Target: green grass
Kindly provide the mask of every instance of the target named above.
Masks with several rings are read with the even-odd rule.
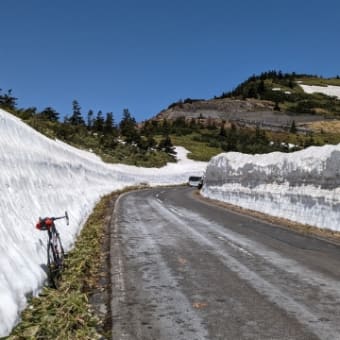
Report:
[[[218,147],[212,147],[203,142],[196,141],[193,136],[198,136],[198,134],[189,134],[191,135],[181,136],[171,135],[171,139],[174,145],[180,145],[187,149],[190,153],[188,154],[188,158],[198,161],[208,161],[214,156],[224,151]]]
[[[96,288],[101,262],[104,256],[101,250],[104,234],[105,217],[108,212],[109,203],[118,192],[110,195],[103,197],[97,205],[88,219],[80,234],[72,251],[68,254],[59,290],[44,287],[39,296],[30,299],[28,306],[23,312],[21,316],[22,320],[14,329],[8,339],[12,340],[31,339],[75,340],[98,339],[103,335],[98,332],[103,321],[98,318],[91,309],[89,302],[88,295],[92,290]]]
[[[162,151],[152,151],[138,152],[135,147],[127,145],[119,144],[112,152],[108,152],[104,153],[99,151],[95,153],[102,155],[101,156],[102,160],[109,163],[118,163],[143,167],[161,167],[167,164],[167,162],[174,162],[174,159],[166,153]]]
[[[298,80],[302,81],[302,84],[306,85],[323,86],[332,85],[336,86],[340,86],[340,79],[336,78],[299,78]]]

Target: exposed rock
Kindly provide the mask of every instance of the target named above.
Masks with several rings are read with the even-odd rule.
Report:
[[[288,112],[274,111],[275,102],[253,99],[240,100],[242,99],[223,98],[225,99],[197,100],[193,100],[189,102],[181,102],[172,105],[167,109],[162,111],[153,118],[153,120],[161,121],[165,119],[171,121],[184,116],[186,120],[199,119],[201,123],[209,124],[212,121],[219,123],[222,121],[232,121],[243,126],[259,126],[264,129],[277,130],[288,130],[293,121],[300,126],[301,132],[306,129],[302,127],[302,124],[324,120],[323,116],[319,115],[301,114],[295,114]]]

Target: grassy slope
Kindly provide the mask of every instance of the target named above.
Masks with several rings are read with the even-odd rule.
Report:
[[[194,141],[193,137],[198,134],[190,134],[192,135],[180,136],[172,135],[171,138],[174,145],[179,145],[185,147],[189,151],[188,158],[198,161],[208,161],[214,156],[224,151],[220,148],[216,147],[212,147],[202,142]]]
[[[265,79],[264,83],[267,91],[273,88],[280,88],[282,93],[289,92],[292,94],[286,96],[286,101],[280,103],[281,112],[288,111],[293,111],[308,108],[311,114],[317,113],[325,117],[321,122],[307,124],[306,127],[314,131],[307,136],[294,134],[286,132],[266,132],[270,140],[293,144],[303,146],[313,145],[334,144],[340,143],[340,101],[318,93],[310,94],[306,94],[300,86],[298,86],[298,82],[308,85],[333,85],[340,86],[340,79],[336,78],[327,79],[316,77],[300,77],[295,79],[297,85],[292,88],[287,86],[272,79]],[[190,151],[189,158],[207,161],[213,156],[224,151],[219,147],[215,147],[203,142],[199,142],[197,138],[194,138],[195,134],[183,136],[171,136],[173,143],[177,145],[182,145]],[[250,83],[244,83],[244,88],[249,88]],[[296,106],[298,100],[302,105]],[[306,101],[307,105],[303,105]],[[260,82],[257,79],[256,83]],[[278,116],[281,113],[277,112]]]
[[[302,78],[298,79],[301,80],[303,84],[308,85],[323,86],[332,85],[336,86],[340,86],[340,79],[336,78]]]

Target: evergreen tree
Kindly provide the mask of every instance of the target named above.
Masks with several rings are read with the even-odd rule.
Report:
[[[140,150],[146,151],[157,146],[157,144],[153,137],[150,136],[146,138],[144,137],[139,139],[138,146]]]
[[[59,120],[59,113],[51,107],[47,107],[38,115],[43,119],[45,119],[50,121],[55,122]]]
[[[162,123],[162,134],[166,136],[169,135],[171,128],[170,124],[166,118],[165,118]]]
[[[6,109],[14,109],[16,108],[16,104],[17,98],[13,97],[12,95],[12,91],[11,89],[6,92],[8,93],[1,95],[2,89],[0,89],[0,107],[2,107]]]
[[[173,145],[170,137],[169,136],[165,136],[165,138],[160,141],[158,147],[158,149],[167,153],[171,155],[175,155],[176,153],[175,149]]]
[[[144,122],[141,129],[141,134],[148,137],[148,136],[152,136],[158,133],[159,131],[158,122],[154,120],[148,120]]]
[[[289,132],[295,134],[296,134],[297,130],[295,120],[293,120],[291,124],[291,126]]]
[[[93,121],[93,131],[102,133],[104,130],[104,120],[101,109],[97,113],[96,117]]]
[[[93,125],[93,118],[94,114],[93,110],[89,110],[87,114],[87,127],[90,131],[92,129]]]
[[[265,85],[264,80],[260,80],[260,82],[258,86],[258,92],[261,96],[265,91]]]
[[[157,146],[157,142],[155,140],[152,136],[148,136],[147,138],[147,142],[148,148],[155,148]]]
[[[77,100],[75,100],[72,102],[73,112],[71,116],[68,120],[68,121],[71,125],[75,125],[77,126],[81,125],[85,125],[85,123],[81,113],[81,108]]]
[[[275,104],[273,110],[276,111],[280,111],[280,109],[279,102],[277,101],[275,101]]]
[[[104,122],[104,126],[103,129],[105,134],[109,134],[114,135],[115,133],[115,124],[113,114],[112,112],[108,112],[106,115],[106,118]]]
[[[37,114],[37,108],[35,107],[30,107],[26,109],[22,109],[16,110],[19,117],[24,120],[27,120],[33,117]]]
[[[257,98],[257,90],[254,86],[253,84],[248,90],[247,95],[246,93],[245,98]]]
[[[121,135],[125,137],[128,142],[136,141],[137,135],[138,134],[136,130],[136,121],[134,117],[132,117],[128,109],[124,109],[123,112],[123,116],[121,121],[119,125],[119,127]]]
[[[291,78],[290,78],[288,83],[288,87],[293,88],[295,84],[294,83],[293,79]]]

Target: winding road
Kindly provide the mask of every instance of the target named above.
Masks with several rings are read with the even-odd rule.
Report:
[[[278,226],[216,206],[199,199],[196,191],[185,186],[168,189],[161,188],[132,192],[121,196],[116,204],[111,234],[112,320],[112,339],[160,340],[167,339],[185,340],[202,339],[297,339],[301,340],[326,339],[333,340],[340,339],[340,247],[328,242],[299,234]]]

